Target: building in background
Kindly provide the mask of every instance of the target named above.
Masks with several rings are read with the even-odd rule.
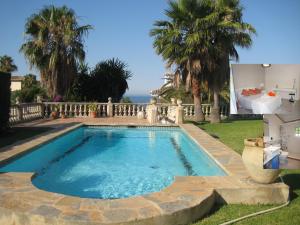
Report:
[[[21,90],[22,82],[24,80],[24,76],[11,76],[11,91]]]

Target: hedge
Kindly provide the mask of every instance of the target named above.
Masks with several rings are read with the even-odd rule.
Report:
[[[8,127],[9,118],[10,108],[10,96],[11,92],[10,88],[11,82],[11,74],[9,73],[0,72],[0,133],[4,132]]]

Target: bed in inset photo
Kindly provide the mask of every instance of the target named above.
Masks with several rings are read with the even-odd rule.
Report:
[[[282,103],[282,99],[280,95],[273,91],[266,92],[258,88],[242,88],[244,89],[239,89],[236,91],[237,101],[237,108],[240,109],[240,108],[245,109],[254,114],[272,114],[280,107]]]
[[[299,111],[300,114],[300,108],[296,108],[300,102],[300,64],[231,64],[230,87],[230,114],[288,114]]]

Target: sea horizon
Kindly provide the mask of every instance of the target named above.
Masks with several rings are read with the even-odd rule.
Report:
[[[143,94],[139,95],[124,95],[124,97],[126,97],[130,98],[130,100],[134,103],[149,103],[152,97],[150,94],[146,94],[142,95]]]

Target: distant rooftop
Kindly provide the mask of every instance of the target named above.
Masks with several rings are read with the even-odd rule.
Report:
[[[24,80],[24,76],[11,76],[11,81],[23,81]]]

